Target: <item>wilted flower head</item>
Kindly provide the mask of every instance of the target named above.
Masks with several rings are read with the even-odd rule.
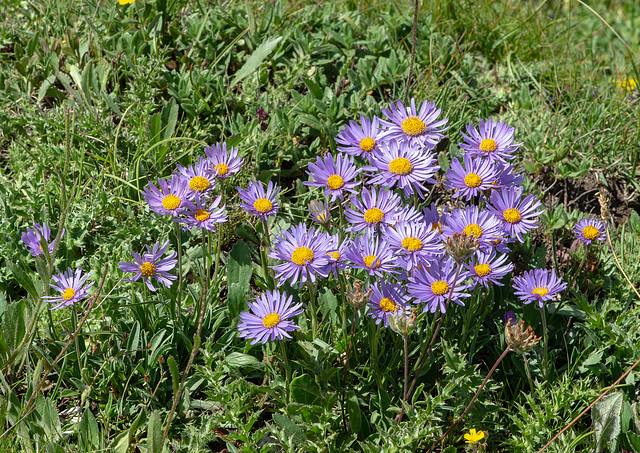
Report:
[[[44,242],[47,243],[47,247],[50,255],[52,253],[55,245],[55,239],[49,244],[51,232],[48,226],[45,224],[34,223],[33,228],[34,229],[28,228],[26,232],[22,233],[21,238],[27,249],[34,258],[40,255],[44,255],[44,251],[41,242],[44,238]],[[64,234],[64,227],[61,234]]]
[[[465,261],[477,251],[479,247],[479,242],[473,235],[469,236],[462,234],[455,233],[451,236],[446,238],[445,248],[448,255],[452,257],[457,263],[461,263]]]
[[[362,284],[360,281],[356,281],[353,285],[353,287],[347,287],[347,301],[353,308],[357,310],[367,304],[371,295],[373,290],[371,288],[364,292],[362,290]]]
[[[516,352],[520,353],[524,353],[532,349],[541,338],[536,336],[531,326],[525,327],[524,319],[517,323],[513,318],[508,318],[504,331],[506,343]]]
[[[412,309],[410,313],[402,306],[397,309],[388,317],[389,327],[397,333],[404,336],[408,336],[416,325],[417,315],[418,308]]]

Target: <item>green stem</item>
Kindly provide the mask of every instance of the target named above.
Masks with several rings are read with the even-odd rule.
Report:
[[[525,369],[529,384],[531,390],[533,391],[533,382],[531,373],[528,361],[528,359],[525,353],[522,353],[524,361]]]
[[[182,251],[181,234],[181,230],[179,225],[176,221],[175,226],[175,232],[177,240],[178,266],[179,277],[178,280],[177,310],[177,314],[175,308],[172,304],[173,311],[172,315],[174,319],[180,319],[181,315],[181,308],[182,286],[183,282],[182,263]]]
[[[312,339],[315,340],[318,334],[318,329],[317,308],[315,299],[316,297],[316,292],[315,283],[307,282],[309,288],[310,298],[311,311],[312,321]]]
[[[285,342],[283,340],[279,341],[283,358],[286,377],[286,399],[287,405],[290,401],[290,396],[291,374],[291,367],[289,363],[286,348]]]
[[[548,349],[548,334],[547,329],[546,310],[545,306],[540,308],[543,328],[543,359],[544,363],[543,368],[544,377],[545,381],[548,381],[549,375]]]
[[[408,374],[408,335],[403,335],[404,362],[404,376],[403,397],[403,401],[406,397],[407,392]]]
[[[343,380],[343,384],[341,396],[341,403],[343,424],[345,431],[347,428],[346,424],[345,409],[344,411],[345,404],[344,404],[347,385],[348,371],[349,367],[350,355],[352,348],[357,322],[358,309],[354,309],[354,316],[352,325],[352,329],[350,341],[347,348],[345,363],[344,368]]]

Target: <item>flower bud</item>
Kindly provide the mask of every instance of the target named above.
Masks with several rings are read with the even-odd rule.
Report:
[[[401,306],[395,310],[392,315],[388,318],[389,322],[389,326],[397,333],[404,336],[408,336],[416,325],[416,320],[417,318],[416,313],[418,309],[416,308],[413,309],[410,314],[407,313],[404,307]]]
[[[347,301],[353,308],[357,310],[363,307],[369,300],[373,289],[368,289],[366,292],[362,293],[362,284],[360,281],[356,281],[351,288],[347,287]]]
[[[312,200],[309,205],[309,209],[311,217],[314,221],[320,223],[324,223],[328,221],[330,217],[330,213],[329,208],[327,204],[316,200]]]
[[[463,262],[471,256],[479,247],[479,242],[475,237],[462,234],[454,233],[451,237],[447,237],[445,248],[447,252],[458,264]]]
[[[536,336],[531,326],[526,327],[523,319],[519,323],[510,318],[505,327],[505,341],[515,352],[522,353],[529,351],[541,338]]]

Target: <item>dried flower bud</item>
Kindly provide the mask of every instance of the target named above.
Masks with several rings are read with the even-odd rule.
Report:
[[[601,216],[604,221],[607,222],[609,218],[609,208],[608,210],[609,197],[604,188],[600,186],[599,191],[598,199],[600,206],[601,212]]]
[[[505,327],[505,341],[515,352],[522,353],[529,351],[541,338],[536,336],[531,326],[526,327],[523,319],[519,323],[510,318]]]
[[[145,374],[144,377],[144,381],[147,383],[149,383],[150,380],[150,376],[147,374]]]
[[[362,284],[360,281],[356,281],[351,288],[347,287],[347,300],[349,304],[357,310],[363,307],[369,300],[373,289],[368,289],[366,292],[362,293]]]
[[[458,263],[462,263],[472,255],[479,247],[479,242],[475,237],[457,233],[452,236],[447,238],[445,247],[448,254]]]
[[[413,309],[410,314],[407,313],[404,307],[400,306],[399,308],[394,311],[392,315],[388,318],[389,322],[389,326],[397,333],[404,336],[408,336],[416,325],[416,321],[417,317],[416,313],[418,308]]]

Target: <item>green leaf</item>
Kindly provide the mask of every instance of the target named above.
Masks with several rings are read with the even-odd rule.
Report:
[[[442,453],[456,453],[457,451],[456,447],[454,446],[449,446],[442,450]]]
[[[234,244],[227,261],[227,280],[229,285],[236,283],[242,285],[248,291],[252,273],[252,262],[249,248],[243,241],[239,241]]]
[[[162,449],[162,430],[161,419],[159,414],[157,410],[150,415],[148,424],[147,441],[147,449],[148,453],[161,453]]]
[[[623,392],[615,392],[604,397],[593,407],[592,412],[593,427],[595,432],[596,440],[595,452],[597,453],[606,449],[610,451],[617,451],[618,438],[620,434],[621,418],[621,414],[623,399]]]
[[[635,452],[640,452],[640,435],[638,435],[630,431],[626,433],[626,434],[629,444]]]
[[[291,438],[294,444],[299,444],[307,440],[307,438],[304,432],[300,427],[296,425],[294,421],[285,415],[278,413],[273,413],[273,420],[278,426],[284,430],[284,433],[287,438]]]
[[[311,405],[318,404],[322,399],[320,388],[310,375],[302,375],[292,380],[290,386],[291,395],[294,401],[298,403]]]
[[[237,352],[232,352],[225,357],[225,361],[229,366],[234,367],[245,367],[243,366],[261,367],[265,365],[255,357],[250,355]]]
[[[31,296],[34,303],[39,299],[39,295],[32,280],[28,276],[23,270],[14,264],[7,260],[6,264],[12,273],[14,277],[18,282],[28,293]]]
[[[178,368],[175,360],[173,356],[171,355],[167,358],[167,363],[170,369],[170,371],[172,376],[173,384],[173,391],[175,395],[178,391],[179,383],[180,378]]]
[[[84,451],[96,451],[99,447],[99,429],[95,418],[91,411],[87,408],[84,412],[80,421],[77,426],[77,429],[80,446]]]
[[[257,69],[265,59],[275,48],[282,39],[282,37],[275,37],[277,38],[272,38],[265,41],[253,52],[239,71],[235,75],[233,80],[229,86],[234,86]]]
[[[362,426],[362,412],[359,405],[357,395],[351,390],[349,393],[347,401],[347,406],[352,433],[353,432],[357,434],[360,433]]]

